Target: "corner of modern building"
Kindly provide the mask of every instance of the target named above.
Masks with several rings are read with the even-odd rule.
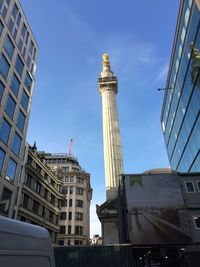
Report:
[[[163,132],[169,160],[172,171],[185,172],[200,172],[200,88],[199,84],[200,74],[200,61],[198,67],[194,60],[194,50],[199,53],[198,49],[200,49],[200,19],[199,0],[181,0],[176,29],[172,51],[163,104],[161,115],[162,132]]]
[[[38,54],[38,46],[32,32],[19,1],[17,0],[6,0],[0,2],[0,214],[10,217],[15,217],[15,202],[17,191],[17,185],[20,179],[23,162],[23,158],[25,146],[25,142],[33,92],[37,58]]]

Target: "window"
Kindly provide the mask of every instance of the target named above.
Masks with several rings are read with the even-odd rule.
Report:
[[[194,183],[189,181],[187,182],[185,182],[186,190],[189,194],[190,193],[195,192]]]
[[[12,41],[11,40],[9,36],[6,36],[4,43],[4,48],[6,52],[10,59],[12,59],[13,54],[14,50],[14,46]]]
[[[48,191],[45,187],[44,193],[44,197],[47,201],[48,197]]]
[[[0,36],[3,30],[3,26],[4,27],[2,22],[0,20]]]
[[[48,174],[46,172],[44,175],[45,180],[48,180]]]
[[[16,104],[14,100],[11,96],[12,95],[9,95],[7,100],[7,104],[5,110],[7,114],[8,114],[11,119],[13,118],[14,113]]]
[[[3,165],[5,156],[5,152],[1,149],[0,150],[0,172],[1,172]]]
[[[62,194],[67,194],[68,192],[68,187],[63,187],[62,190]]]
[[[9,30],[10,28],[11,34],[12,32],[12,28],[13,30],[14,23],[13,19],[10,18],[8,25]]]
[[[25,44],[27,45],[29,38],[29,33],[28,31],[25,39]]]
[[[15,133],[12,147],[12,151],[17,155],[19,155],[20,151],[21,143],[22,140],[20,136],[16,133]]]
[[[1,195],[0,193],[0,214],[8,215],[10,205],[12,194],[11,190],[10,192],[6,187],[4,187],[2,193]]]
[[[36,58],[36,48],[34,48],[33,58],[34,62]]]
[[[77,183],[83,184],[83,178],[79,177],[77,177],[76,180]]]
[[[83,213],[77,212],[75,214],[75,220],[77,220],[82,221],[83,219]]]
[[[72,175],[70,178],[70,182],[73,183],[74,179]]]
[[[8,144],[9,137],[11,128],[10,124],[4,119],[3,119],[0,131],[0,139],[6,144]]]
[[[54,215],[52,211],[49,211],[49,221],[52,222],[53,222],[53,219]]]
[[[10,66],[8,62],[3,54],[0,54],[0,73],[6,81],[9,70]]]
[[[68,234],[71,234],[71,226],[69,224],[68,229]]]
[[[18,115],[17,126],[23,133],[25,121],[26,118],[22,111],[20,110]]]
[[[27,44],[28,39],[29,35],[28,30],[27,32],[27,28],[25,24],[24,23],[22,28],[20,37],[18,45],[19,49],[22,53],[23,56],[25,56]]]
[[[63,182],[68,183],[69,181],[69,177],[64,177],[63,180]]]
[[[11,89],[16,96],[18,96],[18,94],[20,86],[20,82],[16,75],[14,73],[13,75],[10,87],[11,87]]]
[[[50,201],[53,206],[55,203],[55,197],[52,193],[51,196]]]
[[[26,185],[29,187],[33,186],[32,185],[32,181],[33,177],[29,174],[27,174],[26,181]]]
[[[198,181],[196,182],[198,190],[200,193],[200,181]]]
[[[75,226],[75,234],[80,235],[82,235],[83,231],[83,227],[81,226]]]
[[[40,184],[37,180],[35,183],[34,190],[36,193],[40,194],[41,190],[41,186],[42,188],[41,184],[41,182]]]
[[[33,200],[32,211],[37,214],[39,213],[39,203],[37,201]]]
[[[66,199],[62,199],[61,202],[61,207],[66,207],[67,205],[67,200]]]
[[[72,204],[72,199],[69,199],[69,205],[71,208]]]
[[[5,86],[4,88],[4,86],[2,82],[0,80],[0,102],[1,102],[3,95]]]
[[[42,208],[42,217],[44,218],[45,217],[46,219],[46,209],[43,205]]]
[[[72,168],[73,173],[74,172],[78,172],[80,170],[77,168]]]
[[[36,170],[40,175],[41,171],[41,167],[37,164],[36,165]]]
[[[28,166],[29,165],[32,165],[33,160],[32,159],[29,155],[27,161]]]
[[[33,54],[33,50],[34,46],[33,42],[31,41],[29,49],[30,56],[31,55]]]
[[[6,179],[13,181],[15,178],[15,176],[17,164],[14,160],[10,158],[8,164],[6,175]]]
[[[195,228],[200,229],[200,216],[195,216],[194,215],[193,220],[194,218]]]
[[[82,209],[83,205],[83,201],[82,200],[78,200],[77,198],[76,203],[76,207],[81,207]]]
[[[24,83],[29,92],[31,91],[32,81],[32,80],[28,72],[26,74]]]
[[[62,167],[62,171],[63,173],[68,172],[69,172],[69,167]]]
[[[16,4],[14,4],[12,11],[12,13],[11,13],[14,19],[15,19],[18,11],[18,8]]]
[[[62,246],[64,245],[64,240],[59,240],[59,245]]]
[[[6,16],[8,7],[10,3],[10,0],[4,0],[6,1],[1,1],[2,6],[3,4],[3,9],[1,6],[1,12],[3,17],[5,18]]]
[[[73,187],[69,187],[69,194],[73,194]]]
[[[22,29],[21,34],[23,38],[24,38],[27,31],[27,28],[25,24],[24,23]]]
[[[16,3],[15,3],[12,10],[10,18],[8,24],[9,29],[12,34],[14,38],[16,38],[21,19],[21,15],[17,6]]]
[[[82,240],[75,240],[74,243],[74,245],[82,245],[83,244]]]
[[[29,204],[30,197],[26,194],[24,194],[23,201],[23,206],[24,208],[28,208]]]
[[[72,220],[72,212],[69,212],[68,215],[68,220]]]
[[[60,216],[60,220],[66,220],[66,217],[67,213],[65,212],[61,212]]]
[[[55,187],[55,181],[52,179],[51,178],[50,184],[54,187]]]
[[[20,57],[19,58],[19,54],[16,60],[15,67],[15,68],[17,72],[20,76],[21,77],[23,72],[24,64]]]
[[[81,188],[77,187],[76,190],[76,194],[81,195],[83,195],[84,190]]]
[[[19,26],[21,19],[21,14],[19,12],[18,17],[16,23],[17,26]]]
[[[66,226],[60,226],[60,234],[65,234],[66,230]]]

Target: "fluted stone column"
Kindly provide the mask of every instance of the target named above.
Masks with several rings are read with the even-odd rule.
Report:
[[[123,173],[123,167],[122,150],[120,138],[120,132],[118,118],[116,100],[116,95],[118,90],[117,85],[117,79],[114,75],[110,68],[109,58],[107,54],[103,54],[103,69],[98,80],[99,90],[102,97],[103,128],[104,153],[105,178],[106,186],[106,194],[107,200],[116,198],[119,180],[119,175]]]

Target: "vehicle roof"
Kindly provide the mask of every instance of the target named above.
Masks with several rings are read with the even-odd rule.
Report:
[[[43,250],[47,251],[52,250],[51,240],[49,236],[49,234],[47,230],[41,227],[33,225],[19,221],[0,216],[0,250],[30,250],[39,251]]]

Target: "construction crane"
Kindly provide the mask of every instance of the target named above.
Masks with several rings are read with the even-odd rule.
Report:
[[[68,151],[68,155],[72,155],[72,142],[75,140],[71,139],[70,138],[70,142]]]

